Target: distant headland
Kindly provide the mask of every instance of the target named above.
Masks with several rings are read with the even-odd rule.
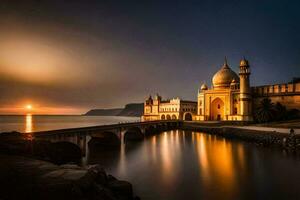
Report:
[[[128,116],[139,117],[143,115],[144,104],[142,103],[129,103],[131,104],[126,104],[124,108],[103,109],[92,109],[90,110],[86,113],[83,115],[90,116]]]

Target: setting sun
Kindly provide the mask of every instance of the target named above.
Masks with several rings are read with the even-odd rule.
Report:
[[[27,106],[26,104],[26,109],[29,110],[33,109],[32,108],[32,105],[28,104]]]

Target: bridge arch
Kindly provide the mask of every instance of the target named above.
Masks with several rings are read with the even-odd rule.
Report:
[[[156,132],[156,128],[152,125],[151,125],[147,127],[146,126],[145,133],[146,137],[147,135],[151,135],[155,133]]]
[[[140,141],[144,139],[144,135],[141,130],[141,129],[137,127],[132,127],[134,128],[131,128],[125,132],[124,136],[124,140],[125,142],[130,141]]]
[[[88,143],[89,147],[112,148],[119,147],[121,143],[121,142],[118,136],[113,132],[107,131],[103,131],[105,132],[93,133],[91,134],[91,138],[89,142]]]

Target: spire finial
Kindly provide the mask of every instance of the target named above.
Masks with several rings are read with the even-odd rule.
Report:
[[[227,57],[225,55],[224,61],[223,68],[228,68],[229,67],[227,61]]]

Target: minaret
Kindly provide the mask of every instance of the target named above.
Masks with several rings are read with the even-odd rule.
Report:
[[[240,115],[242,116],[242,120],[245,121],[251,121],[253,120],[252,115],[252,110],[251,112],[252,104],[252,99],[250,85],[250,68],[249,63],[244,57],[240,62],[240,69],[239,73],[240,81]]]

